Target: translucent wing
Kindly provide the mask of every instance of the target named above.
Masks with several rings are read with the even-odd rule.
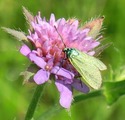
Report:
[[[74,50],[79,53],[75,56],[74,54],[71,55],[69,60],[70,60],[71,63],[76,69],[80,74],[81,75],[83,80],[90,86],[95,89],[101,88],[100,87],[102,82],[102,78],[101,75],[100,70],[105,70],[106,68],[106,67],[101,61],[94,57],[88,55],[75,49]]]
[[[92,56],[86,55],[89,57],[85,59],[89,59],[91,64],[95,65],[99,70],[106,70],[107,68],[103,62],[102,62],[98,59]],[[84,52],[84,54],[85,54],[85,53]]]

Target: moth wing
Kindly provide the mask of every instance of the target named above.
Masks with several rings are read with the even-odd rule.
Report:
[[[70,58],[70,61],[71,63],[76,69],[82,77],[83,80],[90,86],[95,89],[101,88],[100,87],[102,82],[102,78],[101,75],[100,70],[104,70],[106,67],[101,61],[93,57],[81,52],[77,50],[76,50],[79,54],[77,56],[73,57]]]
[[[73,58],[72,60],[71,58],[71,62],[72,64],[76,69],[82,77],[82,81],[83,80],[90,86],[95,89],[96,89],[100,88],[102,81],[101,75],[99,69],[98,68],[94,66],[89,64],[89,63],[82,62],[80,59],[80,61],[77,59]]]
[[[106,70],[107,68],[105,64],[103,62],[96,58],[87,54],[82,52],[78,50],[76,50],[79,54],[79,56],[82,62],[83,59],[86,63],[89,62],[89,64],[93,64],[94,65],[100,70]]]
[[[105,64],[103,62],[96,58],[92,56],[88,56],[90,57],[90,61],[92,65],[93,64],[97,67],[98,67],[99,70],[106,70],[107,68]]]

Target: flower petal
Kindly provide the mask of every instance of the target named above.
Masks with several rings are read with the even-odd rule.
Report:
[[[42,58],[37,56],[36,54],[32,53],[29,54],[29,59],[34,62],[38,67],[39,65],[39,67],[44,69],[46,64],[46,63]]]
[[[57,66],[55,66],[51,71],[51,73],[65,77],[69,79],[73,79],[74,78],[74,74],[71,72],[63,68],[61,68]]]
[[[55,21],[55,17],[54,14],[51,14],[49,23],[51,24],[49,25],[54,25]]]
[[[23,45],[20,50],[21,54],[24,54],[22,55],[26,56],[31,52],[30,48],[26,45]]]
[[[49,80],[50,73],[49,72],[42,69],[38,71],[34,76],[34,81],[38,84],[42,84]]]
[[[68,85],[64,84],[62,80],[56,80],[55,84],[56,84],[58,91],[59,89],[60,95],[60,105],[63,107],[68,109],[69,108],[70,108],[73,98],[72,95],[71,85]]]
[[[86,93],[88,93],[90,89],[89,88],[89,87],[80,80],[76,79],[74,79],[72,85],[76,90]]]
[[[93,56],[95,53],[95,51],[91,51],[91,52],[86,53],[91,56]]]

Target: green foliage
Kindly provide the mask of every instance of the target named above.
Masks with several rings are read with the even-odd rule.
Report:
[[[104,83],[104,88],[103,93],[104,91],[104,97],[105,95],[108,104],[111,105],[118,99],[121,98],[119,97],[125,94],[125,89],[124,91],[125,87],[125,80],[121,81],[113,82],[108,82]]]
[[[68,119],[77,120],[75,119],[82,120],[112,120],[110,119],[117,120],[124,120],[124,115],[125,107],[124,105],[125,97],[119,97],[124,94],[125,82],[123,78],[124,76],[124,71],[120,74],[119,70],[120,66],[124,65],[125,55],[124,56],[125,47],[124,40],[125,36],[124,31],[124,25],[125,17],[124,10],[125,0],[120,0],[116,1],[112,0],[69,0],[71,1],[65,0],[51,0],[43,1],[45,0],[30,1],[22,0],[24,1],[6,0],[0,0],[0,26],[19,30],[27,33],[27,27],[26,22],[24,16],[22,12],[22,6],[24,6],[34,14],[37,14],[37,11],[41,11],[41,15],[44,16],[49,17],[52,12],[56,15],[56,18],[64,17],[66,18],[70,18],[74,17],[79,18],[82,23],[91,18],[92,17],[96,17],[100,15],[105,15],[104,26],[105,30],[103,31],[106,38],[105,42],[112,42],[113,44],[103,52],[101,58],[103,58],[103,62],[108,66],[110,65],[115,72],[113,73],[112,82],[107,82],[111,79],[106,79],[110,70],[109,66],[108,69],[104,74],[105,81],[102,92],[96,94],[102,97],[96,97],[89,99],[85,100],[82,96],[83,101],[81,101],[81,97],[76,96],[75,100],[79,100],[82,102],[76,102],[71,108],[71,114],[64,110],[62,110],[49,119],[54,120],[70,120]],[[23,120],[27,110],[30,101],[33,95],[35,86],[32,84],[27,84],[23,85],[23,78],[19,76],[22,71],[25,71],[28,62],[29,61],[16,50],[19,49],[20,43],[12,37],[4,32],[5,31],[0,30],[0,42],[1,40],[0,49],[0,102],[0,120],[11,120],[15,119],[19,120]],[[59,97],[58,93],[53,83],[51,85],[47,85],[43,95],[43,97],[39,104],[35,114],[34,118],[38,118],[43,113],[51,107],[58,103]],[[106,99],[109,104],[116,103],[107,108],[107,107]],[[106,101],[101,95],[99,94],[104,94]],[[87,97],[92,94],[92,95],[95,93],[90,93]],[[118,77],[119,74],[123,77]],[[124,81],[118,81],[122,79]]]

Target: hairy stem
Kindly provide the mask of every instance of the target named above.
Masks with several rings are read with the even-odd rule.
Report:
[[[30,104],[29,105],[25,118],[25,120],[31,120],[33,116],[38,102],[40,97],[41,97],[42,92],[43,94],[43,89],[45,85],[38,85],[36,88],[33,96]]]

